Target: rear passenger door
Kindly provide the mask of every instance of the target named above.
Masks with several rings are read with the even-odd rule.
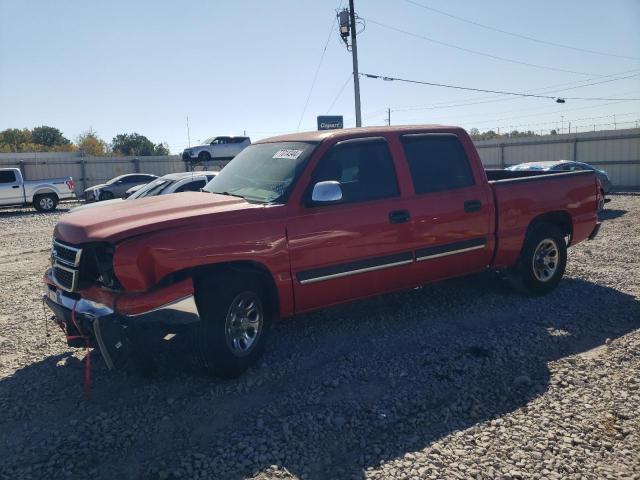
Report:
[[[386,139],[377,137],[349,140],[337,143],[320,159],[306,188],[305,200],[298,213],[292,216],[287,225],[287,231],[296,307],[298,312],[375,294],[407,286],[413,258],[410,245],[412,236],[409,213],[403,206],[393,160]],[[339,181],[343,194],[343,201],[335,204],[313,204],[310,199],[313,187],[318,181]]]
[[[409,134],[400,137],[414,188],[414,194],[410,203],[414,231],[415,271],[416,283],[428,282],[482,270],[490,264],[494,246],[493,225],[492,216],[494,212],[490,188],[483,178],[476,178],[464,148],[455,134]]]

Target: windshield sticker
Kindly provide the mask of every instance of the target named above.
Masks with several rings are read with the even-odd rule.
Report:
[[[296,160],[303,152],[303,150],[291,149],[283,149],[279,150],[274,154],[272,158],[275,159],[287,159]]]

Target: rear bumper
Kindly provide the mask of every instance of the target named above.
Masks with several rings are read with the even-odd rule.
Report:
[[[597,222],[594,228],[588,237],[589,240],[593,240],[598,234],[601,227],[601,222]]]
[[[98,348],[109,370],[117,368],[128,358],[134,348],[138,327],[151,323],[160,323],[170,327],[176,327],[199,321],[200,319],[193,295],[189,295],[166,304],[132,315],[125,315],[104,304],[85,299],[66,292],[48,281],[45,276],[46,291],[44,302],[53,314],[53,321],[66,332],[68,346]]]

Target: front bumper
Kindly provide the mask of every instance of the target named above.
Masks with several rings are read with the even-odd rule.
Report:
[[[169,329],[200,321],[193,294],[135,315],[123,315],[106,305],[79,297],[77,294],[71,294],[48,282],[45,277],[46,291],[43,302],[53,313],[53,321],[66,332],[68,345],[74,347],[83,347],[98,348],[109,370],[117,368],[125,363],[140,339],[138,327],[151,323],[160,323],[169,327]]]

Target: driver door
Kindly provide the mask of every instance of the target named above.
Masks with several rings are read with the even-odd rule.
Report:
[[[296,309],[299,312],[405,287],[409,279],[408,271],[413,261],[410,245],[412,233],[410,219],[401,198],[394,165],[386,139],[375,137],[343,141],[335,145],[320,159],[307,190],[306,200],[299,213],[293,216],[287,225],[287,230]],[[343,198],[338,204],[319,204],[311,201],[311,192],[315,183],[330,180],[340,182]]]

